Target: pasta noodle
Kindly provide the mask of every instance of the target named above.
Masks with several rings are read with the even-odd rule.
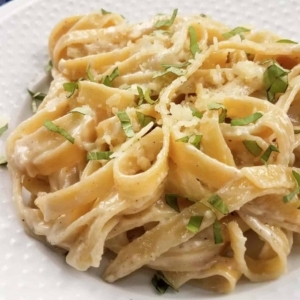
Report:
[[[13,180],[13,200],[26,229],[34,236],[66,251],[68,264],[81,271],[99,266],[105,249],[115,252],[115,257],[103,274],[104,281],[113,282],[144,266],[158,271],[152,282],[161,293],[169,286],[177,289],[191,279],[196,280],[201,287],[224,293],[232,291],[242,275],[254,282],[276,279],[286,272],[287,259],[293,243],[293,235],[300,232],[300,202],[298,196],[300,184],[300,93],[300,46],[294,42],[281,39],[272,33],[239,27],[232,30],[206,16],[179,17],[175,9],[172,16],[159,15],[148,21],[131,25],[118,14],[104,12],[66,18],[53,29],[49,41],[53,80],[47,95],[33,116],[19,125],[7,140],[8,167]]]

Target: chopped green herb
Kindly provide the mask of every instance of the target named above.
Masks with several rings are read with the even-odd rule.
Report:
[[[75,140],[66,130],[56,125],[51,121],[47,119],[46,121],[45,119],[44,125],[49,131],[57,133],[61,135],[67,139],[67,140],[73,144],[74,144]]]
[[[197,37],[195,28],[192,26],[191,26],[188,28],[190,40],[190,50],[194,57],[195,57],[196,53],[200,53],[201,52],[197,41]]]
[[[151,116],[143,114],[143,113],[137,111],[136,114],[138,118],[140,125],[143,127],[147,126],[150,122],[156,123],[155,122],[155,118]]]
[[[263,116],[263,114],[259,112],[257,112],[244,118],[236,119],[231,120],[231,126],[242,126],[249,125],[247,124],[253,123],[259,119]]]
[[[291,201],[299,192],[299,186],[298,188],[289,194],[284,196],[283,199],[284,203],[287,203]]]
[[[213,229],[214,237],[215,244],[219,244],[223,243],[223,239],[221,226],[220,222],[216,219],[213,225]]]
[[[175,211],[180,212],[180,211],[177,200],[177,196],[173,194],[165,194],[165,200],[168,205],[175,210]]]
[[[178,76],[182,76],[185,74],[186,70],[182,69],[190,64],[189,62],[186,62],[182,64],[173,64],[175,65],[169,64],[162,64],[162,67],[166,69],[163,71],[156,72],[153,77],[154,78],[160,77],[165,75],[168,73],[172,73]]]
[[[8,130],[8,124],[7,122],[4,126],[0,127],[0,136],[6,131]]]
[[[249,32],[250,30],[246,28],[242,27],[237,27],[232,30],[226,33],[222,34],[222,36],[226,39],[228,39],[238,34],[242,37],[244,37],[240,34],[244,32]]]
[[[102,84],[107,85],[105,86],[111,87],[111,84],[114,79],[119,76],[119,71],[118,67],[116,67],[111,74],[111,75],[104,76],[106,77],[102,80]]]
[[[204,136],[200,135],[192,135],[189,140],[189,143],[196,147],[198,149],[200,149],[200,144],[202,140],[202,137]]]
[[[295,179],[298,186],[299,188],[300,186],[300,174],[293,170],[292,172],[293,176]]]
[[[76,82],[68,82],[63,84],[64,90],[68,92],[70,92],[70,94],[66,97],[68,98],[72,97],[74,94],[75,92],[77,88],[78,90],[78,81]]]
[[[167,279],[163,273],[164,272],[158,271],[157,274],[157,276],[161,278],[173,289],[178,292],[178,291],[168,279]]]
[[[180,68],[178,69],[186,67],[191,64],[188,62],[184,62],[186,63],[178,64],[162,64],[162,68],[163,67],[166,69],[173,67],[176,68]]]
[[[270,145],[266,150],[261,157],[261,161],[265,164],[267,164],[267,160],[268,161],[271,154],[271,152],[275,152],[279,153],[279,151],[274,145]]]
[[[225,106],[223,104],[215,102],[213,102],[208,104],[208,109],[211,110],[217,110],[221,109],[222,110],[220,115],[219,116],[219,123],[223,123],[225,120],[227,114],[227,110]]]
[[[189,221],[187,225],[186,226],[186,227],[189,231],[193,233],[197,233],[199,231],[201,224],[203,220],[203,216],[192,216]]]
[[[158,278],[155,274],[151,281],[156,290],[161,294],[164,294],[168,288],[170,286],[163,280]]]
[[[290,202],[295,196],[295,195],[299,194],[300,190],[300,174],[296,172],[293,170],[292,172],[293,176],[296,181],[297,185],[297,187],[294,191],[287,195],[283,197],[283,201],[286,203]],[[299,210],[299,207],[298,208]]]
[[[0,156],[0,166],[4,166],[7,165],[7,161],[6,157],[2,156]]]
[[[170,19],[160,20],[157,21],[154,25],[155,28],[168,27],[172,25],[173,24],[178,12],[178,9],[174,9],[174,10]]]
[[[129,138],[134,136],[134,131],[133,131],[131,122],[129,117],[125,111],[121,111],[116,114],[119,119],[121,123],[122,128],[126,136],[129,137]]]
[[[154,78],[160,77],[163,76],[168,73],[172,73],[178,76],[182,76],[184,75],[186,71],[182,69],[190,64],[189,62],[184,62],[186,63],[178,64],[162,64],[162,66],[165,70],[164,71],[156,72],[153,77]]]
[[[153,105],[153,104],[157,103],[158,100],[155,100],[151,99],[150,95],[150,91],[148,88],[144,93],[141,87],[137,86],[137,88],[139,96],[138,106],[142,104],[143,104],[144,100],[149,104]]]
[[[101,9],[102,16],[103,15],[110,14],[112,13],[103,9]]]
[[[274,103],[276,94],[283,93],[287,90],[288,86],[288,76],[289,71],[283,68],[278,64],[274,62],[273,63],[273,64],[267,68],[265,72],[264,71],[263,79],[267,92],[267,98],[269,102]]]
[[[270,102],[273,103],[275,102],[275,98],[276,94],[280,94],[284,93],[287,89],[288,85],[288,78],[287,76],[283,76],[276,79],[276,80],[272,86],[267,92],[267,97]]]
[[[87,160],[110,160],[110,156],[114,153],[113,152],[109,151],[97,152],[99,151],[91,151],[93,152],[88,152],[87,155]]]
[[[91,72],[90,67],[90,63],[87,67],[86,72],[88,78],[91,82],[95,82],[95,79]]]
[[[68,112],[71,113],[78,113],[84,115],[90,114],[91,112],[91,111],[90,107],[86,106],[81,106],[83,107],[77,107],[70,111]]]
[[[31,97],[32,102],[31,100],[32,113],[36,113],[38,107],[37,100],[42,101],[43,101],[46,96],[46,94],[44,93],[39,92],[35,93],[34,93],[28,89],[27,90]]]
[[[225,215],[229,213],[229,210],[226,204],[217,194],[212,194],[208,200],[208,203],[212,205],[214,207],[220,212]]]
[[[145,99],[143,91],[141,87],[137,86],[137,88],[139,96],[138,106],[142,104],[143,103]]]
[[[47,72],[51,70],[53,67],[53,65],[52,60],[49,60],[48,64],[46,66],[46,70]]]
[[[176,140],[174,141],[179,142],[188,143],[190,138],[190,136],[185,136]]]
[[[194,116],[200,119],[203,117],[203,113],[202,113],[193,107],[190,107],[190,108],[192,112],[192,116]]]
[[[193,134],[189,136],[185,136],[179,139],[178,139],[174,141],[178,142],[188,143],[194,146],[198,149],[200,148],[200,144],[203,136],[201,135],[197,135]]]
[[[28,92],[32,98],[33,99],[41,101],[43,101],[46,96],[46,94],[41,92],[34,93],[28,89],[27,90]]]
[[[287,43],[294,44],[298,44],[298,43],[288,39],[282,39],[275,42],[278,43]]]
[[[258,145],[256,141],[250,140],[244,140],[243,143],[246,148],[252,155],[256,157],[260,156],[261,153],[263,149]]]
[[[169,73],[170,73],[174,74],[178,76],[182,76],[185,75],[186,71],[184,69],[180,69],[175,67],[170,67],[165,70],[166,71],[155,72],[154,76],[153,74],[153,79],[163,76]]]
[[[144,98],[146,102],[152,105],[158,102],[158,99],[156,100],[151,99],[150,95],[150,91],[151,90],[147,89],[144,94]]]
[[[154,276],[152,279],[152,283],[155,288],[160,294],[164,294],[168,288],[169,287],[174,288],[172,289],[176,290],[170,282],[171,281],[167,280],[163,273],[160,271],[158,271]]]
[[[300,132],[300,130],[294,130],[294,134],[299,134]]]

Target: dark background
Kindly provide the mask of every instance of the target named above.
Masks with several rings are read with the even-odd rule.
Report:
[[[0,0],[0,6],[5,3],[9,2],[11,0]]]

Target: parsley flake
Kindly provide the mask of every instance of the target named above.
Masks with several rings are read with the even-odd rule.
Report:
[[[129,138],[134,136],[134,130],[133,132],[131,121],[128,115],[125,111],[121,111],[116,114],[119,119],[121,123],[122,128],[126,136],[129,137]]]
[[[270,156],[272,152],[275,152],[279,153],[279,151],[274,145],[270,145],[266,150],[261,157],[261,161],[265,164],[267,164],[267,160],[268,161]]]
[[[285,93],[288,87],[288,75],[289,71],[283,68],[278,64],[274,62],[273,63],[273,64],[267,68],[263,75],[263,79],[267,92],[267,98],[269,102],[274,103],[275,103],[276,98],[275,100],[277,94],[280,94]]]
[[[106,77],[102,79],[102,84],[107,85],[105,86],[111,87],[111,85],[114,79],[119,76],[119,71],[118,67],[116,67],[111,74],[111,75],[104,76]]]
[[[215,102],[213,102],[208,104],[208,109],[211,110],[220,110],[221,108],[221,112],[219,116],[219,123],[223,123],[225,120],[227,114],[227,110],[225,106],[223,104]]]
[[[114,153],[113,152],[109,151],[97,152],[99,151],[92,151],[87,153],[87,160],[110,160],[110,156]]]
[[[143,113],[137,111],[136,114],[138,119],[141,126],[144,127],[148,125],[148,124],[152,122],[155,123],[155,118],[151,116],[143,114]]]
[[[231,126],[244,126],[255,122],[263,116],[263,114],[259,112],[257,112],[244,118],[236,119],[231,120]]]
[[[252,155],[256,157],[260,156],[261,153],[263,149],[258,145],[256,141],[252,140],[244,140],[243,143],[246,148]]]
[[[49,131],[60,134],[61,135],[67,139],[70,143],[74,144],[75,140],[66,130],[56,125],[51,121],[47,119],[44,123],[44,127],[46,127]]]
[[[220,212],[225,215],[227,215],[229,212],[229,210],[226,204],[221,197],[220,197],[216,194],[212,194],[208,200],[208,203],[218,210]]]
[[[187,229],[191,232],[195,234],[195,233],[199,232],[199,230],[203,220],[203,216],[192,216],[189,221],[187,225],[186,226]]]
[[[232,30],[226,33],[222,34],[222,36],[226,39],[228,39],[238,34],[243,38],[243,35],[240,34],[244,32],[249,32],[250,30],[246,28],[242,27],[237,27]]]
[[[190,40],[190,50],[194,57],[195,57],[196,53],[200,53],[201,52],[197,41],[197,37],[195,28],[192,26],[191,26],[188,28]]]
[[[155,28],[168,27],[172,25],[173,24],[178,12],[178,9],[174,9],[174,10],[170,19],[160,20],[157,21],[154,25]]]

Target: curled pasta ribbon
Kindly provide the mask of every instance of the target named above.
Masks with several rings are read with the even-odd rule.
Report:
[[[198,203],[182,212],[183,215],[177,215],[153,228],[154,229],[148,231],[141,237],[133,241],[125,247],[121,249],[117,257],[104,273],[104,277],[108,282],[112,282],[128,274],[146,264],[171,248],[189,239],[194,235],[192,232],[188,231],[185,225],[185,220],[191,216],[196,214],[205,215],[204,221],[202,224],[202,228],[206,228],[212,224],[215,218],[208,208],[201,203]],[[164,232],[168,232],[169,236],[166,240]],[[136,253],[128,258],[128,253]]]
[[[261,197],[249,203],[242,208],[242,211],[248,214],[248,215],[256,217],[258,220],[267,222],[269,224],[276,226],[276,225],[283,229],[293,232],[299,233],[300,229],[299,225],[300,213],[298,209],[299,205],[299,201],[296,201],[287,205],[282,201],[282,197],[272,195],[274,196],[269,196]]]
[[[237,175],[239,171],[235,168],[226,165],[206,155],[191,145],[186,144],[177,142],[175,137],[171,136],[170,149],[170,153],[172,158],[177,165],[182,168],[187,168],[192,175],[197,178],[202,182],[206,184],[212,184],[216,188],[220,187],[231,180]],[[213,178],[215,178],[216,174],[218,174],[219,181],[214,181]]]
[[[108,244],[111,244],[111,240],[115,238],[118,239],[123,233],[131,230],[137,227],[141,227],[150,223],[156,222],[160,222],[175,215],[177,213],[169,207],[164,205],[163,201],[157,201],[157,202],[141,212],[136,213],[123,216],[119,222],[110,233],[107,240]]]
[[[66,48],[76,44],[88,44],[93,42],[100,38],[105,39],[106,37],[105,32],[108,33],[109,31],[105,28],[109,28],[111,26],[120,24],[124,20],[118,15],[114,15],[100,16],[94,15],[93,23],[98,16],[97,27],[93,26],[90,18],[85,18],[81,19],[75,18],[77,17],[68,19],[66,24],[59,24],[55,29],[50,37],[49,46],[51,56],[53,57],[54,62],[55,66],[59,60],[66,57],[69,54]],[[115,41],[116,44],[121,35],[117,35],[112,32],[109,35],[109,39]],[[80,48],[75,48],[74,51],[80,51],[84,50],[84,47]],[[88,32],[88,36],[83,34]],[[86,24],[88,20],[90,24]],[[76,19],[79,21],[76,23]]]
[[[152,131],[135,144],[123,155],[116,159],[114,166],[114,178],[117,190],[122,197],[129,199],[140,199],[145,197],[148,195],[160,185],[167,175],[167,164],[168,142],[168,137],[163,135],[163,131],[158,128]],[[132,195],[132,191],[133,187],[135,191],[134,195]]]
[[[35,200],[36,205],[40,208],[43,213],[46,222],[47,221],[56,218],[68,212],[73,211],[75,207],[81,206],[89,203],[93,201],[98,198],[100,194],[104,197],[112,190],[114,186],[113,179],[113,163],[111,162],[106,165],[95,172],[83,180],[63,190],[60,190],[46,195],[40,196]],[[98,186],[98,182],[102,183],[101,187]]]
[[[135,105],[134,98],[134,94],[125,90],[122,90],[116,94],[115,89],[102,85],[91,82],[84,81],[79,83],[79,87],[78,102],[83,105],[87,105],[97,112],[96,113],[99,122],[108,118],[108,117],[112,117],[114,112],[119,110],[123,110],[128,107],[131,107]],[[101,95],[101,98],[98,97]]]
[[[49,175],[54,172],[59,170],[64,167],[74,165],[76,162],[85,160],[85,152],[83,148],[83,143],[90,142],[95,138],[94,124],[92,118],[88,116],[81,117],[69,114],[58,119],[55,123],[56,126],[62,127],[70,133],[77,141],[77,143],[72,144],[62,136],[52,132],[43,126],[33,133],[24,137],[16,142],[17,149],[22,149],[22,151],[15,151],[13,155],[14,155],[15,164],[22,168],[22,165],[27,162],[27,168],[26,172],[32,177],[34,177],[38,174],[45,175]]]
[[[163,271],[174,272],[196,272],[214,264],[218,258],[218,256],[224,247],[224,244],[215,244],[212,234],[212,228],[207,228],[202,232],[191,239],[184,243],[179,246],[172,248],[168,251],[146,265],[152,268]]]
[[[206,268],[206,269],[195,272],[164,272],[164,274],[170,283],[177,289],[188,281],[192,279],[196,279],[197,284],[202,288],[212,290],[221,293],[229,293],[234,290],[237,283],[241,276],[241,274],[238,268],[234,259],[218,257],[216,261]]]
[[[186,221],[192,216],[196,214],[204,216],[204,220],[201,226],[201,230],[211,225],[214,221],[215,217],[204,203],[206,204],[205,198],[202,202],[198,202],[191,206],[185,209],[179,214],[166,221],[161,223],[123,248],[122,248],[117,257],[106,270],[103,277],[108,281],[114,281],[126,275],[136,269],[158,257],[165,252],[192,237],[193,233],[188,231],[186,227]],[[286,189],[282,187],[290,180],[290,173],[286,171],[286,177],[281,177],[278,181],[278,174],[282,171],[282,167],[275,166],[270,170],[264,167],[257,167],[256,177],[261,179],[265,178],[264,182],[268,182],[268,188],[262,188],[258,187],[249,180],[244,177],[239,178],[231,181],[217,192],[217,193],[227,205],[230,211],[237,210],[248,202],[258,197],[269,193],[276,194],[282,194]],[[274,175],[273,180],[269,182],[270,176],[260,177],[263,172]],[[169,233],[169,237],[167,241],[163,238],[165,231]],[[128,256],[133,252],[137,254],[134,256]],[[293,186],[292,180],[290,185]],[[146,244],[148,248],[144,248]]]
[[[284,232],[278,228],[271,226],[265,225],[253,217],[251,217],[240,214],[244,221],[262,238],[270,245],[269,251],[270,253],[263,259],[254,259],[244,254],[246,251],[245,243],[246,239],[239,228],[236,223],[232,223],[228,224],[228,228],[231,240],[231,246],[234,253],[234,257],[242,273],[252,281],[257,282],[269,280],[277,278],[286,271],[286,258],[290,250],[289,242]]]
[[[57,76],[52,82],[48,94],[44,100],[43,104],[40,107],[38,112],[33,116],[29,119],[19,124],[15,131],[9,137],[7,141],[6,148],[7,153],[13,153],[16,141],[29,134],[34,133],[37,129],[41,127],[46,119],[53,120],[63,116],[68,112],[68,102],[66,98],[61,96],[63,88],[62,86],[66,79],[64,76]]]

